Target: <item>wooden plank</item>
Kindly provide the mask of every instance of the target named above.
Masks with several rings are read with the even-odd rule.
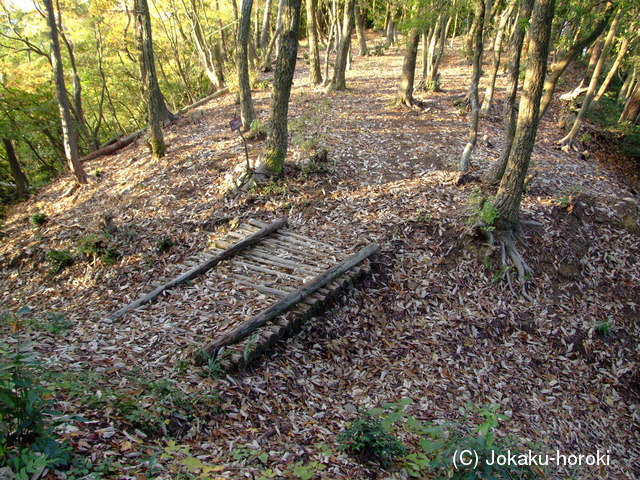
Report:
[[[158,287],[151,292],[143,296],[123,307],[119,310],[106,317],[109,321],[117,320],[130,310],[135,309],[153,300],[167,290],[192,279],[206,272],[222,261],[232,257],[236,255],[243,250],[257,243],[260,239],[285,226],[287,222],[287,218],[283,217],[271,223],[258,232],[244,239],[237,242],[225,250],[168,282]]]
[[[296,239],[303,242],[307,244],[314,244],[326,249],[334,253],[339,253],[338,249],[332,245],[319,241],[313,238],[293,233],[289,231],[285,231],[287,232],[282,232],[282,235],[285,235],[293,239]],[[258,220],[250,219],[246,222],[257,227],[263,228],[265,224]]]
[[[221,348],[238,342],[245,338],[280,314],[326,285],[331,283],[337,278],[375,253],[379,250],[378,244],[372,243],[349,257],[339,264],[329,269],[270,307],[250,319],[205,347],[204,352],[211,357],[216,357]]]

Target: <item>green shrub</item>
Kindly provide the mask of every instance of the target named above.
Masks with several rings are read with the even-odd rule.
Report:
[[[50,265],[51,271],[55,274],[59,273],[67,267],[73,264],[74,260],[69,250],[67,249],[61,250],[51,249],[47,254],[47,259]]]
[[[33,214],[30,218],[30,222],[34,225],[39,227],[45,224],[47,220],[47,215],[43,213],[35,213],[37,214]]]
[[[175,243],[171,238],[167,237],[163,237],[159,239],[158,239],[156,243],[156,250],[158,254],[162,254],[168,251],[174,246],[175,246]]]
[[[86,257],[90,258],[93,260],[100,259],[104,264],[113,265],[120,256],[117,247],[113,243],[109,235],[105,233],[93,233],[79,239],[78,242],[78,251]]]
[[[34,379],[41,377],[41,367],[32,342],[16,342],[10,345],[3,342],[0,346],[0,426],[0,468],[8,466],[18,479],[27,479],[44,467],[59,467],[69,465],[72,456],[70,448],[58,442],[54,436],[52,420],[57,414],[51,410],[52,403],[49,399],[50,392]],[[18,324],[15,318],[12,327],[17,330]]]
[[[371,460],[378,461],[382,467],[387,467],[398,457],[406,454],[406,449],[400,441],[388,432],[387,428],[383,423],[381,419],[367,412],[363,412],[354,420],[349,425],[344,431],[339,434],[338,439],[340,450],[366,461]]]

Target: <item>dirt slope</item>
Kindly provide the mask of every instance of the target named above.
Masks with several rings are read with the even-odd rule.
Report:
[[[588,454],[599,448],[612,451],[612,465],[605,470],[577,470],[573,478],[638,478],[640,368],[638,199],[613,171],[555,149],[554,142],[561,136],[553,122],[543,121],[534,157],[537,177],[523,202],[523,217],[543,225],[526,229],[528,243],[522,251],[536,272],[529,289],[533,302],[514,297],[505,284],[491,282],[498,267],[483,264],[481,246],[464,235],[473,185],[455,187],[449,180],[466,139],[467,117],[452,105],[450,96],[464,93],[470,68],[448,47],[441,81],[444,91],[422,95],[424,111],[391,107],[402,60],[399,49],[378,57],[354,58],[347,91],[330,95],[308,86],[304,61],[300,61],[292,95],[292,159],[304,158],[304,148],[316,143],[328,147],[331,160],[327,173],[288,167],[284,182],[234,198],[223,198],[219,192],[225,175],[244,158],[242,143],[226,125],[240,111],[231,94],[208,103],[167,128],[168,156],[154,161],[140,144],[128,147],[116,155],[91,161],[86,168],[96,178],[88,187],[68,193],[73,181],[68,175],[9,212],[0,249],[2,307],[14,312],[27,305],[33,313],[20,335],[33,338],[51,370],[87,381],[83,387],[55,384],[63,411],[81,413],[92,421],[67,430],[69,440],[97,464],[109,458],[115,469],[114,478],[131,478],[148,468],[150,455],[168,444],[158,433],[144,427],[153,422],[133,409],[138,422],[129,417],[122,398],[139,398],[145,410],[154,410],[154,397],[143,394],[150,381],[166,380],[173,390],[197,400],[191,416],[179,418],[165,410],[168,431],[222,477],[257,478],[264,468],[285,472],[298,462],[324,464],[317,478],[402,478],[402,472],[383,473],[374,465],[361,466],[335,449],[336,435],[353,417],[353,406],[370,407],[408,397],[416,402],[411,411],[421,419],[458,419],[467,402],[483,405],[497,403],[509,419],[499,430],[539,443],[541,450]],[[196,282],[115,324],[102,321],[103,317],[150,288],[153,281],[178,274],[181,264],[221,237],[234,217],[268,220],[287,214],[294,230],[334,244],[350,252],[372,240],[381,244],[380,270],[363,289],[351,291],[338,306],[247,372],[211,380],[186,360],[208,333],[199,318],[217,305],[216,293]],[[77,254],[78,242],[99,233],[104,215],[111,215],[118,231],[109,242],[119,254],[113,265]],[[482,141],[472,159],[473,168],[483,169],[500,154],[500,122],[498,113],[481,123]],[[78,261],[57,275],[50,274],[46,256],[50,249],[70,249]],[[161,460],[165,478],[177,478],[182,451]],[[59,312],[72,322],[62,333],[52,333],[50,312]],[[254,95],[260,117],[267,116],[269,92],[263,88]],[[39,229],[29,222],[30,214],[43,211],[49,220]],[[244,453],[244,446],[268,454],[265,461]],[[602,337],[595,326],[608,321],[610,334]],[[165,252],[158,252],[164,238],[176,243]],[[252,141],[250,155],[256,157],[262,142]]]

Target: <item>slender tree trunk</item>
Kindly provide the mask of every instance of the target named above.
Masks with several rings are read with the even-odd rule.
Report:
[[[401,80],[396,99],[396,104],[411,107],[413,106],[413,90],[414,84],[417,53],[420,36],[420,32],[417,30],[411,30],[407,36],[406,43],[406,47],[403,64]]]
[[[574,43],[571,48],[567,51],[561,59],[552,66],[551,71],[548,78],[545,82],[543,94],[540,107],[540,112],[539,117],[543,118],[552,99],[558,81],[561,76],[567,67],[585,48],[596,40],[600,36],[607,26],[615,5],[608,1],[605,8],[605,12],[603,17],[594,28],[592,32],[582,39]]]
[[[626,103],[623,111],[619,120],[620,123],[625,122],[630,122],[638,125],[638,115],[640,115],[640,81],[638,81],[635,86]]]
[[[21,168],[11,139],[4,137],[2,139],[5,149],[12,176],[15,182],[17,192],[19,197],[24,197],[27,195],[28,181]]]
[[[243,0],[240,17],[240,22],[238,31],[237,54],[238,81],[241,110],[241,118],[244,129],[248,129],[253,121],[257,118],[252,100],[250,83],[249,68],[248,47],[250,31],[251,17],[251,12],[253,0]]]
[[[329,34],[327,42],[327,47],[325,52],[324,73],[324,84],[328,85],[330,81],[329,76],[329,63],[331,52],[333,48],[336,35],[337,25],[334,21],[329,28]]]
[[[629,35],[623,38],[620,44],[619,50],[615,60],[603,82],[593,100],[594,104],[595,103],[599,102],[602,97],[606,92],[623,59],[625,55],[629,45]]]
[[[364,22],[365,18],[360,8],[359,2],[356,0],[354,7],[355,23],[356,28],[356,32],[359,44],[359,56],[366,56],[368,52],[365,35]]]
[[[459,170],[461,174],[467,173],[469,168],[471,155],[477,141],[477,136],[479,120],[479,108],[478,89],[481,73],[482,66],[483,34],[483,21],[485,13],[485,5],[484,0],[476,0],[475,16],[473,34],[473,70],[469,94],[471,110],[471,122],[469,132],[469,138],[459,162]]]
[[[73,103],[70,105],[76,119],[77,128],[85,138],[87,147],[95,149],[99,147],[99,143],[95,143],[90,135],[85,116],[82,99],[82,87],[75,57],[75,52],[73,43],[69,40],[63,29],[59,4],[56,0],[56,5],[58,13],[58,25],[60,37],[65,45],[69,58],[72,74]]]
[[[489,83],[486,89],[480,113],[482,115],[487,115],[490,111],[494,93],[496,79],[499,68],[501,58],[502,46],[502,40],[505,29],[515,5],[515,1],[513,0],[509,2],[509,3],[501,17],[494,41],[493,50],[492,70],[489,79]]]
[[[161,157],[165,155],[166,148],[161,126],[163,122],[162,107],[166,108],[157,80],[154,57],[151,24],[147,0],[134,0],[134,11],[136,23],[136,33],[140,55],[140,62],[143,79],[144,91],[149,125],[147,131],[147,136],[152,154],[157,157]]]
[[[603,40],[597,42],[593,45],[591,49],[590,58],[587,69],[584,74],[583,81],[584,85],[589,83],[598,60],[601,57],[604,44]]]
[[[264,49],[268,46],[270,35],[270,12],[271,8],[272,0],[266,0],[264,12],[263,16],[262,29],[260,40],[260,48]]]
[[[495,222],[496,232],[508,241],[514,234],[519,232],[519,213],[525,180],[536,137],[539,120],[539,105],[546,73],[549,50],[550,31],[554,12],[554,0],[540,0],[535,3],[531,24],[528,67],[523,86],[523,91],[520,102],[516,131],[506,170],[499,187],[494,204],[498,215]]]
[[[275,27],[276,31],[281,28],[282,24],[282,17],[285,1],[286,0],[279,0]],[[280,40],[276,39],[276,49],[279,53]]]
[[[516,101],[519,79],[522,49],[526,32],[526,26],[529,22],[531,14],[533,8],[534,0],[526,0],[522,5],[517,19],[511,39],[511,50],[508,68],[507,84],[505,96],[505,101],[503,109],[503,126],[504,130],[503,139],[503,143],[499,158],[487,171],[483,177],[483,182],[497,184],[502,178],[506,168],[516,131],[517,112]]]
[[[632,91],[635,84],[636,77],[637,71],[637,64],[634,64],[632,72],[628,72],[618,95],[618,102],[622,103],[626,103],[631,91]]]
[[[51,45],[51,61],[54,73],[57,97],[60,114],[63,137],[64,149],[69,169],[73,172],[79,184],[88,184],[88,178],[80,162],[76,137],[73,126],[68,98],[65,84],[63,66],[60,52],[60,48],[54,11],[52,0],[43,0],[47,15],[47,20]]]
[[[346,90],[346,69],[351,41],[351,37],[354,23],[354,8],[355,0],[346,0],[344,8],[344,12],[341,39],[338,45],[333,78],[328,88],[331,91]]]
[[[189,8],[182,2],[192,27],[192,35],[200,63],[204,70],[207,77],[216,91],[224,87],[224,76],[223,72],[219,46],[216,44],[212,47],[207,40],[201,24],[198,12],[196,0],[191,0],[191,8]]]
[[[319,48],[318,43],[317,0],[306,0],[307,26],[307,32],[309,47],[309,67],[310,83],[313,85],[320,85],[322,82],[322,76],[320,66]]]
[[[596,63],[589,86],[579,112],[569,133],[559,142],[563,148],[567,148],[571,147],[579,131],[585,116],[591,106],[592,101],[594,97],[598,81],[603,68],[606,57],[613,42],[622,13],[622,9],[620,9],[612,22],[600,55]]]
[[[270,119],[268,129],[268,134],[262,160],[263,168],[269,175],[279,175],[282,171],[288,148],[288,108],[298,48],[298,36],[300,20],[301,0],[284,0],[283,4],[281,29],[282,33],[275,67]]]

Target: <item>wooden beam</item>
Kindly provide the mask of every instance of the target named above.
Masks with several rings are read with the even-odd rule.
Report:
[[[277,316],[283,313],[288,309],[311,295],[372,255],[379,250],[378,244],[372,243],[346,259],[313,279],[271,306],[208,345],[203,350],[206,355],[215,358],[221,348],[238,342],[245,338]]]
[[[212,268],[219,263],[234,256],[248,247],[253,245],[266,236],[287,224],[287,218],[283,217],[273,222],[254,234],[237,242],[225,250],[215,255],[211,258],[192,268],[168,282],[156,288],[151,292],[141,297],[105,318],[111,321],[117,320],[130,310],[135,309],[153,300],[167,290],[192,279],[204,273]]]

